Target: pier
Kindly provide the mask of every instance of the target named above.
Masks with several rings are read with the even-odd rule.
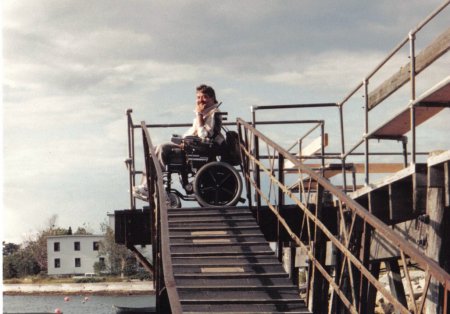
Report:
[[[235,167],[243,178],[244,202],[235,206],[184,206],[170,209],[165,198],[164,175],[158,163],[151,134],[154,128],[189,126],[184,124],[134,124],[131,110],[127,111],[129,148],[127,163],[131,191],[138,176],[145,172],[136,168],[137,145],[142,148],[150,195],[148,204],[141,209],[136,208],[136,201],[130,191],[130,209],[116,212],[116,241],[129,247],[153,275],[159,313],[374,313],[380,298],[396,313],[450,313],[449,209],[450,203],[450,148],[433,147],[438,138],[427,137],[427,151],[418,150],[423,146],[416,132],[434,132],[433,119],[443,115],[449,118],[450,96],[450,78],[448,70],[434,82],[421,81],[421,75],[442,57],[447,57],[450,46],[450,27],[439,34],[419,52],[415,51],[417,33],[448,7],[448,0],[407,35],[402,42],[341,101],[325,103],[251,106],[252,119],[248,122],[241,118],[223,124],[238,133],[242,164]],[[372,79],[402,48],[409,46],[410,54],[402,67],[372,89]],[[271,111],[303,112],[315,109],[323,111],[323,119],[309,120],[266,120],[259,117]],[[349,128],[345,109],[356,100],[365,109],[357,119],[363,127],[357,140],[345,131]],[[295,127],[294,144],[287,146],[277,142],[262,129],[280,126]],[[133,247],[142,244],[152,244],[154,260],[146,261]],[[412,271],[419,271],[423,277],[423,285],[417,286],[411,277]],[[372,147],[380,143],[387,143],[390,151],[380,151]],[[418,83],[427,88],[416,96]],[[388,286],[381,284],[383,274],[388,277]],[[391,109],[394,103],[401,103],[397,111]],[[399,94],[403,99],[391,100]]]

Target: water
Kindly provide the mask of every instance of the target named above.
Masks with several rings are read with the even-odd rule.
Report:
[[[59,309],[65,314],[114,314],[116,312],[112,305],[131,307],[146,307],[155,305],[155,295],[119,296],[103,296],[89,295],[87,300],[84,295],[77,295],[69,296],[70,301],[65,301],[63,295],[53,296],[7,296],[3,295],[3,313],[22,313],[43,312],[54,313],[55,309]]]

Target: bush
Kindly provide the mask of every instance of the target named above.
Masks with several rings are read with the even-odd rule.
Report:
[[[77,283],[90,283],[105,282],[105,278],[101,277],[85,277],[83,278],[78,278],[74,279],[74,282]]]
[[[142,281],[145,280],[151,280],[152,278],[151,274],[145,270],[141,269],[138,269],[137,273],[131,276],[130,278],[133,279],[137,279]]]

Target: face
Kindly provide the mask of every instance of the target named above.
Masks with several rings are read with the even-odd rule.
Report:
[[[198,105],[202,105],[206,108],[207,108],[215,104],[214,100],[213,98],[208,96],[208,95],[201,92],[197,92],[196,95],[196,100]]]

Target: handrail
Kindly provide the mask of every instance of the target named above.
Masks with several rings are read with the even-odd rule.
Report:
[[[345,164],[345,158],[354,150],[364,143],[365,156],[366,162],[366,168],[369,161],[369,138],[366,137],[369,132],[369,112],[407,83],[411,83],[410,99],[408,99],[408,103],[416,99],[416,76],[449,50],[450,41],[449,36],[450,28],[446,31],[429,46],[417,54],[415,50],[416,42],[416,34],[421,30],[450,4],[450,0],[445,1],[436,9],[413,29],[407,35],[374,69],[367,74],[361,82],[344,97],[341,101],[337,103],[340,111],[342,160]],[[363,87],[365,116],[364,123],[363,139],[354,145],[349,152],[346,152],[344,141],[344,127],[342,109],[345,104]],[[409,55],[410,61],[388,79],[370,92],[368,87],[374,75],[388,63],[409,41],[410,45]],[[416,163],[416,157],[418,154],[416,150],[416,121],[414,108],[410,105],[411,143],[411,164]],[[369,173],[365,173],[365,184],[369,184]],[[405,163],[407,163],[406,144],[404,144],[404,155]],[[344,177],[344,185],[346,185],[345,174],[343,171]]]
[[[132,194],[132,190],[135,184],[135,162],[134,141],[133,122],[131,117],[132,109],[128,109],[126,112],[127,118],[127,125],[128,147],[128,157],[125,161],[129,174],[129,191],[130,209],[136,209],[136,205],[135,200]]]
[[[355,88],[351,90],[351,91],[342,101],[337,104],[341,106],[345,103],[362,87],[365,80],[370,80],[391,58],[402,48],[411,40],[411,35],[415,35],[418,32],[432,20],[436,16],[442,11],[450,4],[450,0],[444,2],[426,18],[421,22],[412,30],[409,33],[377,66],[371,71],[369,73]],[[412,60],[415,56],[411,56]]]
[[[339,202],[340,217],[344,217],[344,207],[354,215],[352,226],[357,216],[370,228],[378,231],[381,237],[388,241],[402,252],[402,256],[407,255],[426,271],[428,279],[432,277],[439,282],[446,291],[450,293],[450,275],[446,272],[433,260],[425,256],[408,242],[397,234],[380,220],[371,214],[362,206],[350,198],[340,189],[334,186],[326,179],[299,161],[277,144],[272,141],[245,121],[239,118],[237,122],[241,133],[252,133],[244,139],[255,137],[271,147],[278,156],[293,163],[298,170],[300,174],[305,174],[313,179],[326,191],[330,192]],[[403,313],[410,313],[407,309],[386,290],[357,257],[353,255],[346,245],[342,244],[340,240],[334,236],[315,214],[310,211],[288,188],[273,175],[272,169],[266,169],[262,163],[255,156],[249,142],[244,142],[241,147],[247,163],[253,162],[268,176],[271,182],[275,184],[298,205],[303,212],[328,238],[342,253],[348,261],[363,274],[366,280],[376,287],[395,308]],[[319,262],[311,250],[307,250],[310,259],[326,279],[350,311],[356,313],[356,304],[351,303],[345,296],[343,292]],[[265,200],[267,204],[272,210],[280,223],[285,229],[297,245],[306,249],[308,248],[290,229],[285,221],[261,191],[261,187],[252,181],[254,188]],[[344,238],[351,237],[352,227],[350,233],[344,234]],[[427,294],[428,287],[423,291],[423,297]],[[251,177],[247,174],[246,180],[251,181]]]
[[[163,187],[163,173],[155,152],[155,148],[152,143],[145,121],[141,121],[141,125],[143,136],[146,169],[151,169],[154,171],[147,171],[147,179],[149,190],[151,185],[156,185],[156,195],[158,200],[153,209],[155,213],[154,216],[157,220],[156,222],[159,227],[157,233],[160,237],[160,245],[153,245],[153,249],[158,248],[161,250],[156,254],[161,260],[159,266],[162,267],[162,272],[164,284],[161,290],[166,289],[171,311],[172,314],[182,313],[181,305],[173,274],[173,270],[170,252],[170,243],[168,230],[169,230],[167,211],[167,206],[165,200],[165,191]],[[149,199],[153,197],[155,195],[149,195]]]

